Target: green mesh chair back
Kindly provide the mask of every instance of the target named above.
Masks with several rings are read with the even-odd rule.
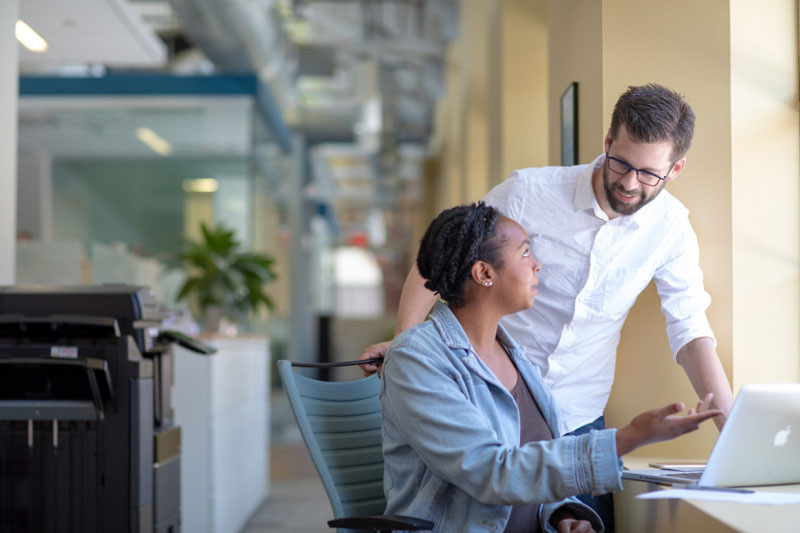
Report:
[[[386,502],[383,492],[383,465],[381,423],[381,407],[379,397],[379,379],[377,375],[362,379],[344,382],[323,382],[300,375],[292,369],[291,362],[283,360],[278,362],[279,372],[303,438],[329,499],[335,519],[357,515],[380,515],[385,511]]]

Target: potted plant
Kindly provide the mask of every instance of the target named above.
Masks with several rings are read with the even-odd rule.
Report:
[[[265,291],[266,285],[276,279],[273,259],[267,255],[241,250],[241,243],[236,239],[234,231],[221,225],[211,227],[201,224],[202,239],[198,242],[190,242],[179,252],[175,266],[184,269],[186,278],[177,295],[177,301],[187,301],[192,312],[203,324],[206,331],[212,333],[219,332],[220,319],[224,317],[234,323],[238,323],[252,314],[257,314],[263,309],[273,309],[273,302]]]

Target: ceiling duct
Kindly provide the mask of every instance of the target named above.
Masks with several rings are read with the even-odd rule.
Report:
[[[283,30],[273,0],[169,0],[187,35],[215,65],[218,71],[235,73],[254,72],[264,84],[270,88],[273,97],[284,107],[291,89],[295,66],[290,53],[291,43]]]
[[[377,124],[400,141],[426,142],[431,132],[435,103],[443,87],[442,67],[447,43],[455,37],[458,30],[459,1],[455,0],[394,0],[390,2],[347,0],[169,0],[189,37],[221,71],[256,72],[271,90],[289,123],[311,142],[337,140],[347,142],[355,140],[371,147],[386,131],[374,131]],[[377,108],[381,118],[375,121]]]
[[[340,81],[349,83],[349,90],[344,96],[333,99],[321,98],[319,88],[327,85],[321,78],[315,80],[316,90],[312,98],[306,98],[302,90],[298,90],[299,104],[318,113],[326,114],[325,104],[332,100],[338,113],[350,108],[352,118],[351,127],[356,141],[363,147],[376,146],[376,139],[392,135],[396,141],[426,142],[431,132],[435,103],[443,91],[443,63],[448,42],[454,38],[458,30],[459,2],[452,0],[423,1],[417,0],[368,1],[349,0],[293,0],[291,16],[293,40],[325,47],[335,50],[337,73],[328,79],[337,83],[326,83],[332,91],[340,92]],[[301,81],[309,74],[301,68],[297,73]],[[375,121],[376,108],[380,110],[381,120]]]

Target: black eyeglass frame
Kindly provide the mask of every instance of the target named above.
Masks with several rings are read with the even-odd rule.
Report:
[[[657,187],[659,183],[667,179],[667,178],[672,171],[676,163],[673,162],[667,174],[663,176],[663,177],[653,172],[643,169],[638,169],[632,166],[628,163],[620,159],[614,157],[606,153],[606,164],[608,164],[608,160],[612,160],[622,165],[628,169],[626,172],[622,173],[610,168],[610,165],[608,165],[609,170],[623,176],[628,174],[632,169],[636,174],[637,180],[644,185],[652,187]],[[640,173],[643,173],[647,175],[658,179],[659,181],[653,184],[647,183],[640,179]]]

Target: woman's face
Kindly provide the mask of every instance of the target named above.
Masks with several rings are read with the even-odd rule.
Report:
[[[539,282],[537,273],[541,269],[541,265],[536,258],[532,256],[530,248],[530,241],[526,232],[518,223],[506,217],[499,217],[494,238],[500,239],[501,245],[499,256],[501,261],[501,268],[495,270],[497,274],[493,286],[499,301],[508,306],[508,314],[533,307],[537,292],[536,287]]]

